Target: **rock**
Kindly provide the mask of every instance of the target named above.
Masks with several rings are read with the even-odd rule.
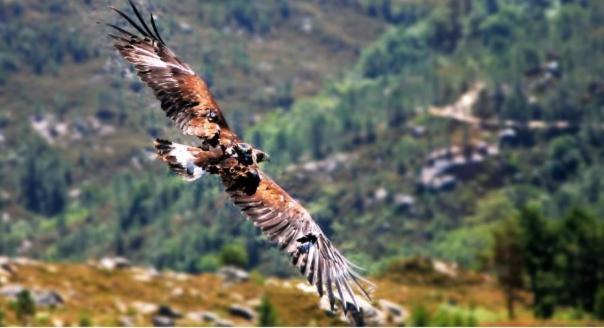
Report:
[[[374,199],[379,202],[382,201],[384,201],[388,196],[389,195],[387,190],[384,188],[382,187],[375,190],[374,195]]]
[[[150,303],[139,301],[137,301],[132,303],[132,307],[139,313],[146,315],[156,312],[159,308],[158,305]]]
[[[249,275],[246,271],[233,266],[227,266],[220,268],[216,274],[224,278],[227,282],[231,282],[236,283],[243,282],[249,280]]]
[[[208,311],[197,311],[195,312],[191,312],[187,313],[186,318],[191,321],[196,322],[215,322],[221,319],[219,317],[216,313]]]
[[[128,311],[128,307],[119,299],[115,299],[114,301],[114,305],[117,311],[121,313],[125,313]]]
[[[256,312],[252,309],[241,305],[235,304],[234,304],[229,307],[229,313],[235,316],[237,316],[247,320],[254,320],[257,316]]]
[[[130,327],[134,326],[134,318],[130,316],[120,316],[117,321],[118,325],[121,326],[126,327]]]
[[[403,308],[397,304],[388,300],[380,299],[378,302],[379,307],[383,310],[394,316],[400,316],[404,314],[405,312]]]
[[[159,315],[155,315],[152,319],[153,326],[158,327],[173,327],[175,324],[174,319],[169,317]]]
[[[453,278],[457,277],[457,264],[451,262],[451,263],[438,260],[432,260],[432,264],[435,271],[442,274]]]
[[[175,287],[170,293],[171,296],[174,297],[178,297],[183,295],[184,293],[184,289],[181,287]]]
[[[16,268],[10,259],[10,258],[4,256],[0,256],[0,274],[3,274],[8,276],[10,275],[14,275],[16,272]]]
[[[170,318],[180,318],[182,317],[182,313],[173,309],[170,307],[166,305],[162,305],[158,307],[157,313],[158,315]]]
[[[307,283],[301,282],[295,285],[295,287],[299,290],[305,293],[311,294],[315,294],[316,292],[316,291],[315,287]]]
[[[152,268],[147,269],[143,268],[136,268],[134,267],[130,270],[132,270],[132,278],[137,281],[142,282],[149,282],[153,280],[154,278],[159,276],[159,274],[156,269]]]
[[[412,209],[415,203],[415,199],[411,196],[406,194],[399,193],[394,195],[394,204],[401,210],[408,210]]]
[[[384,312],[379,310],[374,307],[367,301],[362,297],[356,294],[356,300],[359,307],[358,312],[355,307],[350,303],[347,304],[349,310],[346,315],[348,321],[356,325],[379,326],[383,326],[387,324],[387,317]]]
[[[250,300],[249,300],[245,303],[249,306],[256,309],[261,305],[262,301],[262,299],[260,298],[255,298]]]
[[[325,295],[320,299],[318,306],[319,304],[319,309],[324,311],[324,313],[330,316],[335,316],[337,308],[337,306],[336,304],[333,312],[331,309],[331,308],[328,297],[329,296]]]
[[[215,326],[220,327],[230,327],[234,326],[233,322],[230,321],[225,319],[220,319],[216,321],[215,322]]]
[[[36,305],[40,307],[56,307],[64,304],[63,297],[58,293],[52,290],[42,290],[38,291],[34,291],[32,297]]]
[[[16,299],[18,294],[22,292],[23,290],[27,290],[21,285],[17,284],[11,284],[9,285],[3,286],[0,290],[0,296],[6,297],[10,299]]]
[[[408,319],[409,315],[407,311],[401,306],[393,302],[386,300],[382,299],[378,301],[379,307],[384,311],[391,317],[394,324],[399,324],[404,323]]]
[[[105,257],[100,260],[98,264],[100,268],[111,271],[115,269],[118,269],[127,268],[131,266],[131,264],[129,260],[123,257]]]

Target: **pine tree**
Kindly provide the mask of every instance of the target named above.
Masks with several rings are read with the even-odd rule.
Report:
[[[278,314],[275,307],[267,296],[263,296],[259,311],[259,320],[258,325],[264,327],[273,327],[279,325],[278,320]]]

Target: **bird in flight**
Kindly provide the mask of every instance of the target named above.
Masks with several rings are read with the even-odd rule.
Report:
[[[183,145],[160,139],[155,139],[155,147],[159,160],[167,164],[172,171],[188,181],[193,181],[207,174],[218,175],[231,199],[254,225],[260,228],[265,236],[290,257],[292,263],[316,289],[320,296],[327,295],[333,311],[336,300],[340,301],[345,312],[350,309],[359,310],[356,291],[369,299],[368,290],[374,286],[357,272],[358,267],[348,261],[328,239],[306,209],[302,206],[259,168],[259,163],[268,159],[268,154],[242,141],[230,128],[204,80],[170,50],[158,32],[153,14],[147,23],[133,3],[129,0],[135,19],[117,8],[111,8],[125,20],[132,31],[113,24],[108,24],[113,30],[109,36],[120,55],[134,66],[140,79],[152,89],[166,115],[174,121],[184,134],[198,137],[201,141],[198,146]]]

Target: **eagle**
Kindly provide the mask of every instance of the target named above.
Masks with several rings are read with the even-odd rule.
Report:
[[[361,269],[346,259],[327,237],[305,208],[260,169],[259,164],[269,159],[268,154],[243,141],[229,126],[221,110],[204,80],[174,54],[160,35],[153,13],[146,22],[136,6],[129,0],[135,18],[118,9],[111,7],[130,27],[130,31],[114,24],[106,24],[112,29],[108,36],[122,58],[134,66],[138,76],[154,93],[167,117],[173,120],[184,134],[199,138],[199,145],[194,146],[184,145],[157,138],[154,144],[158,159],[167,164],[173,172],[191,183],[205,175],[218,175],[231,200],[254,225],[260,228],[267,239],[274,243],[290,258],[291,262],[316,290],[321,297],[326,294],[333,312],[337,300],[341,303],[343,310],[360,310],[357,300],[359,293],[370,301],[370,291],[375,287],[357,272]]]

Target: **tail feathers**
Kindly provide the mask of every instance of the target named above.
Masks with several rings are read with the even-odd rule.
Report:
[[[197,148],[175,143],[170,141],[161,139],[155,139],[155,148],[159,159],[167,164],[171,170],[182,177],[187,181],[193,181],[201,177],[205,172],[202,167],[195,165],[195,156],[199,151]]]

